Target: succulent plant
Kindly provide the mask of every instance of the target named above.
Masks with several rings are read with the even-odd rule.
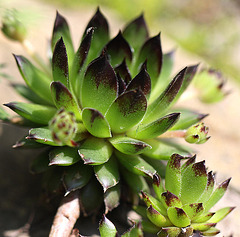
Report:
[[[187,159],[177,154],[173,154],[169,160],[166,169],[165,188],[159,174],[154,175],[153,184],[153,188],[156,194],[156,198],[145,192],[142,192],[142,198],[147,206],[147,210],[141,206],[135,207],[135,209],[143,218],[142,225],[144,230],[154,233],[157,233],[157,236],[168,236],[172,237],[181,236],[191,236],[195,233],[199,233],[204,236],[213,236],[221,232],[214,226],[234,209],[233,207],[226,207],[214,212],[209,211],[222,197],[226,191],[231,179],[227,179],[215,188],[215,178],[212,171],[208,172],[205,166],[205,161],[195,162],[196,156]],[[185,163],[181,164],[184,159]]]

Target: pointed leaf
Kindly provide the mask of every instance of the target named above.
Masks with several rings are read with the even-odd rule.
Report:
[[[163,181],[162,180],[159,174],[157,172],[153,177],[153,183],[152,185],[157,198],[160,200],[161,198],[161,196],[164,191]]]
[[[141,237],[145,236],[143,234],[142,226],[140,222],[137,224],[135,223],[128,231],[123,233],[124,234],[120,236],[124,237]]]
[[[171,104],[174,99],[178,93],[179,90],[182,84],[186,69],[185,67],[184,69],[177,74],[164,91],[153,103],[149,105],[145,116],[143,122],[144,123],[148,123],[155,120],[159,118]]]
[[[39,174],[44,172],[48,170],[49,168],[48,163],[49,165],[49,150],[46,150],[42,152],[36,157],[34,159],[31,163],[30,166],[30,172],[33,174]]]
[[[119,74],[122,79],[123,77],[124,82],[127,84],[132,80],[130,72],[126,63],[126,60],[124,59],[121,64],[116,67],[115,67],[114,71],[118,74]]]
[[[235,207],[227,207],[223,208],[219,209],[221,210],[216,211],[214,215],[206,222],[210,223],[217,223],[227,216],[229,213],[235,209]]]
[[[201,203],[194,203],[190,204],[185,204],[183,207],[183,209],[188,216],[191,220],[194,218],[196,218],[200,216],[204,211],[203,204]]]
[[[175,125],[170,129],[173,130],[182,130],[186,129],[202,120],[203,119],[208,115],[206,114],[201,114],[197,112],[191,110],[185,109],[175,109],[174,112],[180,112],[181,114],[180,118],[179,119]]]
[[[119,176],[118,167],[116,161],[114,157],[112,157],[105,163],[101,165],[95,166],[94,165],[94,169],[95,175],[98,180],[102,186],[105,193],[106,191],[106,190],[118,184],[119,180]]]
[[[158,35],[147,40],[142,47],[140,51],[137,59],[136,62],[135,71],[137,71],[136,69],[139,68],[140,65],[147,60],[147,70],[150,76],[152,84],[152,88],[156,87],[155,86],[161,70],[162,64],[162,52],[160,38],[160,34],[158,34]]]
[[[109,42],[104,48],[104,49],[109,56],[110,62],[113,67],[121,63],[123,61],[124,57],[129,65],[132,60],[133,55],[132,54],[132,50],[130,46],[127,41],[123,38],[121,31],[119,31],[118,35],[110,41]]]
[[[83,123],[84,125],[91,134],[96,137],[103,138],[107,138],[112,136],[110,127],[106,119],[98,110],[89,108],[84,108],[82,113],[82,117]]]
[[[41,144],[33,140],[27,139],[27,137],[25,137],[21,139],[16,142],[16,143],[11,147],[15,149],[16,148],[20,149],[19,148],[25,149],[29,148],[30,149],[40,148],[44,147],[44,144]],[[48,161],[49,163],[49,158]]]
[[[107,119],[110,125],[113,132],[117,133],[121,133],[127,131],[127,130],[135,125],[140,122],[144,115],[147,108],[147,102],[146,98],[142,92],[138,90],[133,90],[124,93],[119,96],[113,103],[110,107],[106,115],[106,119]]]
[[[91,167],[86,166],[78,162],[79,163],[74,164],[67,168],[65,168],[65,173],[63,178],[63,182],[66,192],[65,196],[66,195],[70,192],[75,190],[80,189],[86,185],[89,181],[92,175],[92,171]]]
[[[131,81],[128,85],[126,89],[128,91],[136,89],[138,89],[142,91],[146,97],[147,98],[149,97],[151,90],[151,80],[149,75],[144,65],[141,70]]]
[[[105,215],[106,214],[110,211],[111,211],[119,205],[120,197],[120,185],[118,184],[108,189],[104,194],[105,211]]]
[[[65,85],[58,81],[56,82],[52,82],[51,85],[51,89],[53,100],[55,104],[58,109],[63,108],[67,111],[72,112],[73,112],[77,120],[81,120],[81,116],[80,112],[81,112],[79,107],[72,95]]]
[[[161,194],[161,196],[160,201],[162,202],[166,209],[168,209],[170,207],[176,207],[180,208],[182,207],[182,203],[178,197],[172,193],[168,191]]]
[[[109,28],[108,23],[106,19],[101,12],[99,8],[98,8],[96,12],[92,18],[89,22],[85,30],[84,37],[90,27],[93,27],[94,31],[93,37],[90,50],[89,53],[88,60],[86,61],[90,62],[91,61],[98,56],[104,46],[109,40]]]
[[[205,165],[205,161],[202,161],[191,165],[185,169],[182,173],[182,177],[181,200],[184,204],[188,203],[192,203],[196,202],[205,190],[207,183],[207,174]]]
[[[62,38],[60,38],[59,41],[58,40],[54,49],[52,60],[52,69],[53,77],[54,81],[59,81],[67,87],[70,85],[68,85],[69,81],[68,62],[68,57],[66,49],[64,42]]]
[[[118,95],[122,94],[126,89],[126,85],[124,81],[117,72],[118,89]]]
[[[183,157],[177,154],[173,154],[170,158],[168,162],[166,170],[165,183],[165,189],[169,191],[177,196],[179,196],[181,192],[181,161],[183,158]],[[181,200],[182,202],[182,199]]]
[[[190,225],[192,226],[191,227],[196,231],[206,231],[210,229],[211,227],[215,227],[216,223],[194,223]]]
[[[139,140],[134,139],[129,137],[123,136],[125,137],[118,136],[116,137],[110,138],[109,141],[117,150],[125,154],[133,155],[140,154],[146,150],[152,148],[148,144],[143,142]]]
[[[117,231],[113,223],[108,219],[107,219],[105,215],[103,215],[103,217],[99,224],[99,229],[101,237],[116,237],[117,233]]]
[[[205,231],[202,233],[200,233],[204,236],[215,236],[220,233],[220,230],[216,229],[218,228],[212,227],[211,228],[206,231]]]
[[[95,165],[97,165],[105,163],[108,161],[112,153],[112,148],[110,144],[104,140],[93,137],[89,137],[89,138],[85,140],[83,144],[81,145],[79,149],[79,153],[84,162],[84,164]]]
[[[81,102],[83,107],[88,107],[93,108],[99,110],[103,115],[115,99],[116,99],[118,90],[117,85],[117,78],[113,69],[109,63],[104,55],[103,55],[93,61],[88,67],[85,76],[83,80],[81,98]]]
[[[145,161],[143,159],[136,155],[127,155],[122,153],[118,151],[115,151],[115,153],[118,159],[124,167],[135,174],[144,176],[148,176],[152,178],[153,178],[153,176],[156,172],[156,170]]]
[[[168,216],[170,220],[175,226],[180,227],[185,227],[189,226],[191,222],[190,221],[189,217],[187,215],[183,210],[183,209],[175,207],[169,207],[167,210]]]
[[[41,124],[43,125],[47,125],[49,121],[54,115],[56,113],[56,109],[52,107],[48,106],[35,104],[31,104],[20,102],[10,102],[12,103],[4,104],[4,105],[8,107],[21,116],[35,123]]]
[[[126,39],[136,52],[137,51],[138,51],[140,47],[141,47],[148,37],[148,30],[143,14],[140,15],[140,16],[132,21],[124,28],[123,33],[124,38]]]
[[[198,217],[192,219],[192,222],[197,223],[204,223],[208,221],[215,213],[213,212],[208,212],[204,213],[199,216],[196,216]]]
[[[40,97],[47,102],[51,103],[52,99],[50,90],[50,86],[51,78],[50,78],[45,74],[37,68],[29,61],[25,58],[26,57],[14,55],[18,68],[24,80],[30,89],[34,92]]]
[[[180,113],[173,113],[168,115],[167,115],[149,124],[140,124],[136,131],[132,131],[128,133],[127,134],[127,135],[132,136],[138,139],[150,139],[159,136],[168,130],[176,123],[180,116]]]
[[[226,180],[219,185],[214,191],[211,195],[210,197],[207,201],[204,206],[205,210],[206,211],[207,211],[211,208],[222,198],[226,191],[228,186],[231,179],[232,178],[230,178]]]
[[[66,20],[62,15],[57,12],[56,15],[52,36],[51,44],[52,48],[52,52],[53,51],[58,40],[62,37],[64,42],[65,42],[69,59],[72,60],[74,55],[74,50],[72,41],[68,24]]]
[[[52,149],[49,154],[49,161],[50,159],[49,165],[53,165],[66,166],[72,165],[79,161],[80,159],[80,157],[76,149],[69,147],[60,147],[58,148]]]
[[[162,228],[157,234],[158,237],[174,237],[179,236],[179,235],[181,232],[181,228],[175,227],[164,227],[166,228]]]
[[[59,144],[55,143],[53,140],[52,135],[52,131],[47,127],[43,127],[39,128],[34,128],[29,131],[29,136],[25,137],[28,139],[32,139],[37,142],[40,143],[47,145],[54,146],[59,146]]]

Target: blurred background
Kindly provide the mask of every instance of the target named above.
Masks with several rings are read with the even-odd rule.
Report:
[[[239,236],[240,224],[240,187],[239,183],[240,177],[240,131],[239,127],[240,111],[240,2],[236,0],[147,0],[70,0],[0,0],[0,18],[10,7],[19,10],[19,18],[28,27],[28,38],[41,56],[46,60],[47,45],[51,36],[54,19],[57,10],[67,18],[76,48],[77,47],[83,32],[89,20],[95,12],[98,5],[109,22],[112,38],[129,21],[143,13],[149,27],[151,36],[161,33],[163,53],[176,48],[176,58],[174,73],[187,65],[195,64],[200,62],[202,66],[210,66],[221,71],[227,79],[226,88],[230,93],[224,100],[216,104],[207,105],[194,98],[187,106],[204,113],[211,114],[204,121],[210,128],[211,139],[205,144],[198,146],[194,146],[200,160],[206,159],[206,163],[210,170],[217,171],[217,180],[222,181],[229,177],[233,177],[230,188],[218,207],[225,206],[238,206],[222,223],[218,224],[219,229],[223,229],[220,236]],[[27,222],[36,199],[40,177],[34,177],[28,173],[28,165],[33,153],[13,150],[10,147],[28,131],[3,124],[0,127],[0,234],[4,236],[16,236],[21,237],[19,233],[5,232],[6,230],[18,228]],[[15,94],[9,86],[9,80],[22,81],[11,53],[27,55],[18,43],[9,41],[0,33],[0,104],[23,99]],[[50,228],[51,216],[48,220],[40,221],[38,226],[31,236],[46,236],[42,230]],[[182,104],[187,105],[183,100]]]

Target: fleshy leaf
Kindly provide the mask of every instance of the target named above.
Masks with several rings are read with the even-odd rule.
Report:
[[[148,30],[143,14],[140,15],[140,16],[132,21],[124,28],[123,33],[124,38],[126,39],[136,52],[137,51],[138,51],[148,37]]]
[[[95,166],[94,165],[94,169],[95,175],[98,180],[102,186],[105,193],[106,191],[106,190],[118,184],[119,180],[119,174],[117,165],[116,161],[114,157],[112,157],[105,163],[101,165]]]
[[[116,67],[114,68],[116,69],[114,69],[117,74],[119,74],[122,79],[123,77],[124,82],[127,84],[132,80],[130,72],[126,63],[126,60],[124,59],[121,64]]]
[[[121,133],[126,131],[130,128],[137,124],[139,122],[140,122],[144,115],[147,108],[147,102],[146,98],[143,93],[139,90],[133,90],[124,93],[119,96],[113,103],[110,107],[106,115],[106,117],[111,127],[111,130],[116,133]]]
[[[127,41],[123,38],[121,31],[119,31],[118,35],[110,41],[109,42],[104,48],[104,49],[109,56],[109,59],[112,66],[114,67],[122,62],[124,58],[126,59],[127,63],[130,63],[132,60],[132,50],[130,46]]]
[[[53,31],[52,36],[51,44],[52,48],[52,52],[53,51],[58,40],[62,37],[64,42],[65,42],[67,50],[67,53],[70,59],[73,59],[74,55],[74,50],[72,41],[68,24],[66,20],[62,15],[57,12],[56,15]]]
[[[213,212],[208,212],[204,213],[202,215],[198,216],[197,217],[192,219],[192,222],[197,223],[203,223],[208,221],[215,213]]]
[[[143,219],[141,222],[143,229],[145,232],[151,233],[156,235],[159,231],[159,227],[158,227],[152,223],[148,220],[147,219]]]
[[[101,237],[116,237],[117,235],[117,231],[113,223],[108,219],[107,219],[105,215],[103,215],[103,217],[99,224],[99,229]]]
[[[166,228],[162,228],[157,234],[158,237],[172,237],[179,236],[179,235],[181,232],[181,228],[175,227],[164,227]]]
[[[151,80],[149,75],[144,65],[141,69],[141,71],[131,80],[126,89],[128,91],[136,89],[138,89],[142,91],[146,97],[147,98],[149,97],[151,90]]]
[[[121,153],[122,152],[115,151],[115,153],[118,159],[124,167],[135,174],[144,176],[148,176],[152,178],[153,178],[153,176],[156,172],[156,170],[140,157],[136,155],[129,155]]]
[[[92,18],[89,22],[85,30],[84,37],[90,27],[93,27],[94,31],[93,37],[90,50],[89,51],[89,55],[87,61],[89,62],[91,61],[98,56],[104,46],[109,40],[109,28],[108,23],[106,19],[101,12],[99,8],[98,8],[96,12]]]
[[[105,140],[93,137],[89,137],[89,138],[85,140],[83,144],[81,145],[79,149],[79,153],[84,162],[84,164],[95,165],[99,165],[107,162],[109,159],[112,153],[112,146],[106,141]]]
[[[169,129],[176,123],[180,116],[180,113],[174,113],[167,115],[149,124],[140,124],[136,131],[132,131],[128,133],[127,134],[127,135],[132,136],[138,139],[150,139],[159,136],[165,132]]]
[[[49,121],[54,115],[56,113],[56,109],[52,107],[44,105],[33,104],[20,102],[10,102],[12,103],[4,104],[4,105],[8,107],[21,116],[35,123],[41,124],[43,125],[47,125]]]
[[[106,119],[98,110],[90,108],[84,108],[82,113],[82,117],[83,123],[87,129],[93,136],[101,138],[107,138],[112,136],[110,127]]]
[[[125,154],[133,155],[140,154],[146,150],[152,148],[148,144],[139,140],[134,139],[129,137],[123,136],[119,136],[111,138],[110,137],[109,141],[116,149]]]
[[[117,85],[117,78],[113,69],[107,60],[105,55],[103,55],[93,61],[88,67],[85,76],[83,80],[81,98],[81,102],[83,107],[88,107],[96,109],[104,114],[115,99],[116,99],[118,90]]]
[[[169,191],[177,196],[179,196],[181,191],[181,161],[183,158],[183,157],[177,154],[173,154],[170,158],[167,165],[166,169],[165,184],[165,189]],[[182,202],[182,199],[181,200]]]
[[[120,197],[120,185],[118,184],[108,189],[104,194],[105,211],[105,215],[106,214],[110,211],[111,211],[119,205]]]
[[[53,149],[52,149],[49,154],[49,161],[50,159],[49,165],[53,165],[66,166],[72,165],[79,161],[80,159],[80,157],[77,151],[78,150],[73,148],[67,147],[61,147]]]
[[[89,181],[92,175],[92,171],[91,167],[85,166],[79,162],[66,168],[65,169],[65,173],[63,179],[63,183],[66,190],[66,195],[70,192],[81,188],[85,186]]]
[[[122,94],[126,89],[126,84],[119,74],[117,73],[118,88],[118,95]]]
[[[32,139],[37,142],[40,143],[47,145],[54,146],[59,146],[59,144],[55,143],[53,140],[52,135],[52,131],[47,127],[43,127],[39,128],[34,128],[29,131],[29,136],[25,137],[28,139]]]
[[[220,233],[220,230],[216,229],[218,228],[212,227],[206,231],[200,233],[204,236],[215,236]]]
[[[128,232],[124,232],[122,236],[121,234],[121,237],[143,237],[143,232],[142,227],[140,221],[138,224],[134,223],[134,225],[128,230],[126,231]]]
[[[185,227],[189,226],[191,222],[190,221],[189,217],[187,215],[183,210],[183,209],[175,207],[169,207],[167,210],[168,216],[170,220],[175,226],[180,227]]]
[[[72,112],[73,112],[77,120],[81,120],[80,108],[79,107],[77,103],[73,97],[71,93],[65,85],[58,81],[56,82],[52,82],[51,85],[51,90],[53,99],[55,104],[58,109],[63,108],[67,111]]]
[[[162,52],[160,38],[160,34],[158,34],[158,35],[147,40],[142,47],[139,53],[138,57],[136,61],[135,71],[139,71],[136,69],[140,67],[147,59],[147,70],[150,76],[152,84],[152,88],[156,87],[155,86],[161,70],[162,64]]]
[[[203,204],[201,203],[193,203],[189,204],[185,204],[183,207],[183,209],[188,216],[191,220],[194,218],[196,218],[201,215],[204,211]]]
[[[208,221],[208,223],[217,223],[227,216],[229,213],[235,209],[235,207],[225,207],[223,208],[222,208],[215,212],[215,213]]]
[[[52,60],[52,69],[53,77],[54,81],[59,81],[67,87],[69,86],[69,72],[68,61],[68,57],[66,49],[64,42],[62,38],[60,38],[59,41],[58,40],[54,49]]]
[[[159,174],[157,172],[155,175],[154,173],[153,179],[153,183],[152,185],[157,198],[160,200],[161,200],[162,196],[161,198],[163,191],[164,193],[164,188],[162,180]]]
[[[205,189],[207,184],[207,174],[205,165],[205,161],[200,161],[202,162],[195,163],[186,168],[182,173],[181,187],[181,200],[183,204],[190,203],[194,203],[201,196]]]
[[[201,114],[197,112],[191,110],[185,109],[175,109],[174,112],[180,112],[181,114],[180,118],[179,119],[175,125],[170,129],[173,130],[181,130],[186,129],[202,120],[203,119],[208,115],[206,114]]]
[[[148,123],[153,121],[159,118],[171,104],[174,99],[178,93],[180,89],[184,78],[185,72],[187,68],[185,68],[179,72],[170,83],[164,91],[154,102],[149,105],[145,116],[143,122],[144,123]]]
[[[16,142],[12,147],[12,148],[16,149],[17,147],[17,149],[21,148],[22,149],[26,149],[30,148],[31,149],[40,148],[44,147],[44,144],[41,144],[37,142],[32,139],[28,139],[25,137],[21,139]]]
[[[206,231],[212,227],[215,227],[216,223],[195,223],[191,224],[192,228],[196,231]]]
[[[170,207],[176,207],[181,208],[182,206],[182,204],[180,200],[177,196],[172,193],[168,191],[163,193],[162,193],[160,201],[162,202],[166,209],[168,209]]]
[[[26,57],[14,55],[18,68],[24,80],[30,89],[34,92],[40,97],[44,100],[51,103],[52,99],[50,90],[50,86],[51,78],[50,78],[45,74],[37,68],[29,61],[25,58]]]

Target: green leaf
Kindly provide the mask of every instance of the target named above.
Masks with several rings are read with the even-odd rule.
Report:
[[[124,234],[120,236],[125,237],[143,237],[143,232],[141,223],[139,222],[138,224],[134,224],[130,229],[123,233]]]
[[[215,213],[213,212],[206,212],[204,213],[199,216],[196,216],[198,217],[192,219],[192,222],[197,223],[203,223],[208,221]]]
[[[44,172],[48,170],[49,168],[48,163],[49,165],[49,149],[46,150],[42,152],[34,158],[35,159],[31,162],[30,167],[30,172],[33,174],[39,174]]]
[[[107,120],[106,119],[98,110],[90,108],[84,108],[82,113],[82,117],[83,123],[86,128],[93,136],[101,138],[107,138],[112,136],[110,127]]]
[[[41,144],[33,140],[30,140],[25,137],[21,139],[15,143],[15,144],[11,147],[15,149],[16,148],[23,148],[21,149],[26,148],[27,150],[27,148],[31,149],[40,148],[44,147],[44,144]],[[49,163],[49,158],[48,161]]]
[[[207,211],[211,208],[222,198],[226,191],[228,186],[231,179],[232,178],[230,178],[226,180],[219,185],[214,191],[211,195],[210,197],[204,205],[205,211]]]
[[[51,129],[50,131],[48,127],[43,127],[39,128],[34,128],[29,131],[29,136],[25,137],[28,139],[32,139],[37,142],[40,143],[47,145],[54,146],[59,146],[59,144],[58,144],[53,141]]]
[[[167,192],[163,192],[161,195],[160,200],[162,202],[166,209],[168,209],[170,207],[176,207],[180,208],[182,207],[182,203],[180,199],[175,195],[167,190]]]
[[[140,154],[146,150],[152,148],[148,144],[143,142],[139,140],[134,139],[129,137],[123,136],[115,136],[117,137],[110,138],[109,141],[117,150],[125,154],[133,155]]]
[[[120,197],[120,184],[118,184],[108,189],[104,194],[105,211],[105,215],[106,214],[110,211],[111,211],[119,205]]]
[[[107,219],[105,215],[103,215],[103,217],[99,224],[99,229],[101,237],[116,237],[117,235],[117,231],[113,223],[108,219]]]
[[[106,117],[110,125],[112,131],[116,133],[121,133],[127,131],[127,130],[135,125],[140,122],[144,115],[147,108],[147,102],[146,98],[143,93],[139,90],[133,90],[124,93],[119,96],[112,104],[107,112]]]
[[[185,109],[175,109],[172,111],[171,109],[171,112],[180,112],[181,114],[180,118],[179,119],[176,123],[171,129],[172,130],[182,130],[186,129],[202,120],[203,119],[208,115],[206,114],[201,114],[197,112],[191,110]]]
[[[116,73],[117,74],[122,78],[126,85],[132,80],[132,78],[130,72],[126,63],[126,60],[124,59],[121,64],[114,68],[114,70]]]
[[[140,15],[140,16],[129,23],[125,27],[123,31],[123,35],[124,37],[129,43],[133,48],[135,52],[138,51],[143,44],[147,39],[149,34],[148,35],[148,30],[143,14]]]
[[[159,118],[166,110],[171,104],[174,99],[178,93],[180,89],[184,78],[185,72],[187,68],[185,68],[177,74],[164,91],[154,102],[149,105],[147,111],[143,120],[143,123],[149,123]]]
[[[190,204],[185,204],[183,207],[183,209],[188,216],[191,220],[200,216],[201,216],[204,211],[204,208],[202,203],[192,203]]]
[[[81,98],[82,107],[88,107],[96,109],[104,114],[115,99],[116,99],[118,90],[117,82],[117,78],[113,69],[107,60],[105,55],[103,55],[91,62],[87,69],[85,76],[83,80]]]
[[[80,113],[81,111],[77,103],[70,92],[65,85],[58,81],[56,82],[52,82],[51,85],[51,89],[53,100],[55,104],[58,109],[64,108],[66,111],[73,112],[75,116],[78,121],[81,120],[81,115]]]
[[[166,169],[165,184],[165,188],[170,192],[176,195],[176,196],[180,196],[181,190],[181,161],[183,158],[183,157],[177,154],[173,154],[170,158],[167,165]],[[182,199],[181,200],[182,202]]]
[[[210,228],[215,226],[217,224],[215,223],[194,223],[190,225],[192,226],[191,227],[196,231],[206,231],[210,229]]]
[[[63,178],[63,183],[66,191],[65,196],[70,192],[74,191],[75,190],[80,189],[86,185],[89,181],[92,175],[92,171],[91,167],[85,166],[79,162],[77,163],[66,168],[65,167],[65,172]]]
[[[191,223],[190,219],[189,218],[185,212],[184,213],[183,209],[176,207],[169,207],[167,210],[168,216],[170,220],[175,226],[180,227],[186,227],[190,225]]]
[[[95,166],[94,165],[94,169],[95,175],[98,180],[102,186],[105,193],[109,188],[110,188],[118,184],[120,178],[119,177],[118,167],[116,161],[114,157],[113,156],[105,163],[101,165]]]
[[[67,87],[69,86],[69,76],[68,61],[68,57],[65,45],[63,40],[62,37],[57,42],[53,53],[52,62],[52,72],[54,81],[59,81]]]
[[[188,167],[182,172],[181,187],[181,200],[184,204],[189,203],[193,203],[197,201],[204,191],[206,187],[207,183],[207,174],[205,165],[205,161],[201,161],[203,162],[198,162],[193,164]]]
[[[122,62],[124,58],[125,58],[128,64],[130,64],[132,60],[133,55],[132,54],[132,50],[130,46],[127,41],[126,41],[122,35],[121,31],[119,31],[118,35],[110,41],[107,44],[104,48],[104,50],[109,56],[109,60],[112,66],[114,67]]]
[[[62,37],[64,42],[65,42],[68,56],[70,60],[72,60],[74,56],[74,50],[72,41],[68,24],[66,20],[62,15],[57,12],[54,24],[53,32],[51,41],[52,51],[54,51],[55,46],[58,40]]]
[[[66,166],[72,165],[79,161],[80,159],[80,157],[76,149],[69,147],[58,147],[60,148],[56,148],[52,149],[50,153],[49,154],[49,161],[50,159],[49,165],[53,165]]]
[[[215,214],[206,222],[211,223],[217,223],[227,216],[229,213],[235,209],[235,207],[225,207],[223,208],[222,208],[215,212]]]
[[[162,228],[157,234],[158,237],[174,237],[179,236],[179,235],[181,232],[181,228],[175,227],[164,227],[166,228]]]
[[[43,125],[47,125],[50,119],[55,115],[56,111],[56,109],[52,107],[48,106],[35,104],[31,104],[20,102],[10,102],[12,103],[4,104],[4,105],[8,107],[21,116],[35,123],[41,124]]]
[[[141,221],[142,226],[145,233],[146,232],[151,233],[156,235],[157,233],[158,231],[159,233],[159,227],[158,227],[146,219],[145,221],[145,219]]]
[[[157,35],[147,40],[142,47],[140,51],[136,61],[135,70],[133,71],[138,71],[138,69],[147,59],[147,70],[150,76],[152,84],[152,88],[156,87],[155,86],[161,70],[162,64],[162,51],[160,39],[160,34]]]
[[[202,233],[200,233],[204,236],[215,236],[220,233],[220,230],[216,229],[218,228],[212,227],[211,228],[206,231],[205,231]]]
[[[0,109],[0,120],[7,121],[9,121],[10,117],[10,116],[1,106]]]
[[[86,139],[80,147],[79,149],[79,153],[84,162],[84,164],[95,165],[99,165],[107,162],[109,159],[112,153],[112,146],[106,141],[105,140],[93,137],[90,137]]]
[[[150,139],[159,136],[168,130],[176,123],[180,116],[180,113],[173,113],[165,116],[149,124],[140,124],[136,130],[137,131],[131,131],[126,134],[135,138],[140,139]]]
[[[124,167],[135,174],[144,176],[148,176],[152,178],[153,178],[153,176],[156,172],[156,170],[140,157],[136,155],[130,155],[124,154],[118,151],[115,151],[115,153],[118,159]]]
[[[92,27],[93,27],[94,31],[93,37],[91,45],[89,52],[88,59],[88,63],[94,59],[95,58],[99,56],[99,54],[104,46],[105,45],[106,45],[109,40],[109,28],[108,23],[106,19],[101,12],[99,8],[98,7],[96,12],[89,22],[85,30],[84,35],[84,37],[87,33],[89,28]]]
[[[29,61],[25,58],[26,57],[14,55],[18,68],[24,80],[30,89],[40,97],[47,102],[51,104],[52,100],[50,89],[50,85],[51,79],[44,73],[37,68]]]

